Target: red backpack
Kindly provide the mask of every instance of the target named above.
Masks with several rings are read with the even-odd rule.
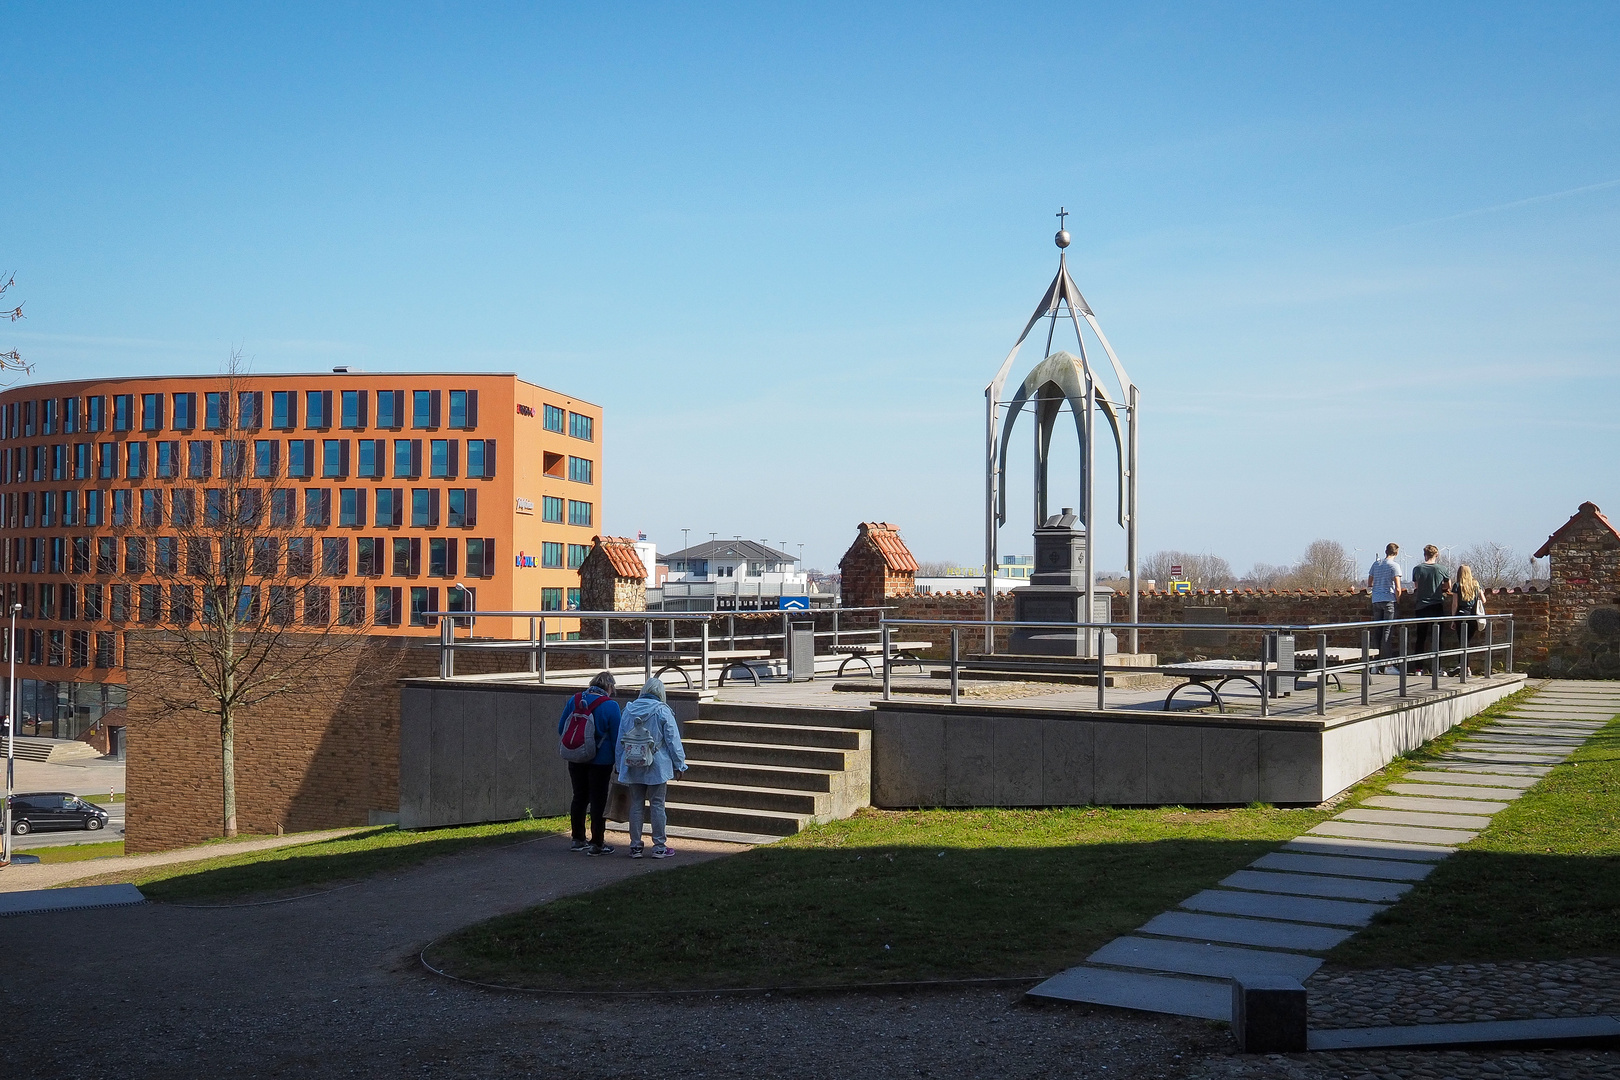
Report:
[[[564,724],[559,740],[559,752],[561,757],[571,762],[590,763],[596,756],[600,740],[600,736],[594,717],[594,710],[610,698],[605,693],[587,702],[585,693],[574,696],[571,702],[571,711]]]

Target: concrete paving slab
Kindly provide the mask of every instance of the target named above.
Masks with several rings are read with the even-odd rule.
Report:
[[[1136,934],[1148,934],[1215,943],[1226,943],[1311,952],[1327,951],[1351,936],[1354,931],[1299,923],[1233,917],[1177,911],[1160,914],[1137,930]]]
[[[1289,895],[1212,889],[1204,891],[1182,902],[1180,906],[1190,910],[1327,925],[1351,927],[1365,926],[1374,915],[1386,909],[1387,905],[1371,903],[1313,898]]]
[[[1610,1016],[1580,1017],[1439,1024],[1425,1024],[1388,1027],[1315,1030],[1308,1032],[1308,1050],[1313,1051],[1419,1048],[1432,1050],[1453,1049],[1557,1048],[1584,1046],[1620,1046],[1620,1019]]]
[[[1330,821],[1319,824],[1308,831],[1311,836],[1340,836],[1376,840],[1388,840],[1422,844],[1453,846],[1465,843],[1475,838],[1479,833],[1472,831],[1419,828],[1344,821]]]
[[[1394,783],[1388,787],[1391,792],[1402,795],[1427,796],[1460,800],[1478,799],[1495,800],[1514,800],[1522,794],[1523,789],[1422,783]]]
[[[1309,977],[1323,962],[1320,958],[1301,954],[1125,936],[1108,943],[1088,958],[1088,962],[1155,972],[1200,975],[1226,979],[1254,975],[1283,975],[1302,980]]]
[[[1466,828],[1483,829],[1489,826],[1490,816],[1416,812],[1407,810],[1388,810],[1355,808],[1344,812],[1337,816],[1336,820],[1365,822],[1379,824],[1462,829]]]
[[[1250,869],[1283,871],[1400,881],[1417,881],[1427,876],[1432,871],[1434,863],[1311,854],[1284,851],[1267,854],[1250,864]]]
[[[1384,809],[1434,813],[1492,815],[1506,808],[1509,804],[1505,802],[1466,799],[1455,797],[1440,799],[1398,795],[1370,797],[1364,801],[1364,805]]]
[[[1525,776],[1542,777],[1551,772],[1552,765],[1512,763],[1514,762],[1489,762],[1451,754],[1441,756],[1435,764],[1446,769],[1484,773],[1494,773],[1506,776]]]
[[[1228,1022],[1231,1017],[1232,990],[1228,982],[1089,967],[1082,965],[1059,973],[1028,991],[1027,996],[1045,999],[1078,1002]]]
[[[1282,851],[1312,854],[1323,854],[1346,857],[1400,860],[1419,862],[1440,862],[1452,852],[1452,848],[1345,837],[1300,836],[1284,845]]]
[[[0,893],[0,916],[20,915],[37,913],[144,904],[147,900],[134,885],[116,884]]]
[[[1514,774],[1494,774],[1474,769],[1456,770],[1431,767],[1429,770],[1408,773],[1405,779],[1427,783],[1499,787],[1524,791],[1539,781],[1539,776],[1526,776]]]
[[[1565,755],[1537,754],[1518,752],[1490,752],[1471,749],[1455,749],[1441,754],[1438,759],[1447,762],[1466,762],[1476,764],[1556,765],[1564,761]]]
[[[1319,875],[1242,870],[1233,873],[1218,883],[1221,887],[1254,891],[1376,902],[1392,903],[1412,888],[1410,884],[1366,879],[1335,877]]]
[[[1587,722],[1602,724],[1611,721],[1614,714],[1605,709],[1552,708],[1543,710],[1516,710],[1502,714],[1504,718],[1554,721]]]
[[[1459,741],[1455,748],[1461,752],[1474,753],[1502,754],[1507,753],[1541,755],[1565,759],[1587,740],[1552,740],[1521,737],[1500,736],[1495,738],[1480,737]]]
[[[1574,735],[1536,734],[1501,731],[1497,729],[1490,729],[1463,741],[1459,745],[1471,745],[1483,747],[1524,747],[1535,751],[1543,749],[1560,752],[1568,750],[1572,751],[1588,741],[1587,737]]]

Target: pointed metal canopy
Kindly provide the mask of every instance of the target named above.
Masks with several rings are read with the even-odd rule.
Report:
[[[1117,453],[1119,486],[1118,520],[1127,532],[1127,559],[1130,582],[1130,623],[1138,623],[1137,480],[1137,421],[1140,395],[1101,329],[1093,311],[1068,273],[1065,249],[1071,240],[1067,231],[1061,228],[1054,240],[1061,251],[1057,273],[986,390],[986,621],[994,621],[994,580],[999,526],[1006,521],[1006,462],[1013,424],[1026,404],[1033,406],[1036,425],[1036,525],[1045,516],[1047,489],[1047,451],[1056,416],[1065,401],[1074,414],[1081,451],[1082,487],[1079,506],[1086,533],[1087,575],[1085,611],[1090,613],[1095,586],[1093,497],[1095,453],[1094,415],[1101,410],[1112,432]],[[1029,372],[1010,402],[1001,397],[1013,362],[1030,333],[1043,318],[1051,320],[1045,357]],[[1102,346],[1120,388],[1121,400],[1113,401],[1091,367],[1081,327],[1082,318]],[[1076,336],[1079,355],[1050,351],[1056,326],[1065,311]],[[993,633],[986,632],[986,649],[994,651]],[[1138,634],[1131,630],[1131,652],[1138,649]],[[1009,407],[1003,424],[1002,405]]]

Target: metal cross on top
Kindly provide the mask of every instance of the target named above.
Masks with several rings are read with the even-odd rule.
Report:
[[[1060,211],[1056,214],[1060,219],[1060,229],[1066,229],[1066,217],[1068,213],[1065,207],[1060,206]]]

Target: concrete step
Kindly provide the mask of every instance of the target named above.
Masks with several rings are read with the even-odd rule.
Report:
[[[678,795],[682,802],[718,807],[750,809],[816,817],[828,814],[833,800],[829,793],[822,793],[764,787],[705,783],[683,778],[672,786],[671,792]]]
[[[699,710],[699,720],[731,721],[754,724],[797,725],[802,726],[871,729],[876,710],[869,707],[805,707],[770,704],[750,704],[711,701],[702,703]]]
[[[1115,970],[1082,965],[1058,974],[1028,991],[1027,996],[1045,999],[1082,1002],[1143,1011],[1195,1017],[1210,1020],[1229,1021],[1231,1017],[1232,989],[1229,981]]]
[[[44,738],[19,735],[14,738],[14,757],[19,760],[59,763],[83,760],[100,757],[101,753],[89,744],[76,740]]]
[[[688,758],[688,771],[680,783],[697,782],[710,784],[795,790],[813,793],[831,792],[837,772],[768,765],[754,765],[724,762],[701,762]]]
[[[748,723],[729,720],[695,720],[685,724],[683,739],[713,740],[737,743],[800,746],[844,750],[860,750],[870,748],[870,732],[862,729],[765,723]]]
[[[726,762],[754,765],[772,765],[815,770],[842,771],[854,765],[853,756],[864,752],[853,750],[810,748],[724,740],[688,739],[683,741],[689,760],[704,762]]]
[[[672,801],[666,803],[667,820],[670,825],[743,833],[782,836],[793,835],[810,822],[810,816],[737,807],[719,807]]]

